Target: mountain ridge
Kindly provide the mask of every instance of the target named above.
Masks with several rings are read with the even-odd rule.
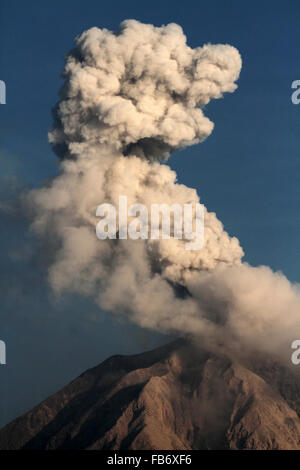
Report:
[[[86,371],[61,390],[48,398],[31,410],[13,421],[0,430],[0,450],[23,449],[91,449],[115,450],[122,449],[184,450],[195,449],[300,449],[300,382],[298,377],[272,360],[262,362],[258,359],[253,363],[242,363],[218,353],[207,351],[184,339],[180,339],[157,349],[133,356],[112,356],[97,366]]]

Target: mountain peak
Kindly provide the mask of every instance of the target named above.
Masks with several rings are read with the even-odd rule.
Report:
[[[113,356],[98,366],[88,370],[61,390],[3,428],[0,432],[0,449],[137,449],[169,449],[300,449],[300,420],[298,415],[300,407],[300,381],[288,370],[284,370],[274,363],[246,365],[221,355],[204,350],[182,338],[155,350],[132,356]]]

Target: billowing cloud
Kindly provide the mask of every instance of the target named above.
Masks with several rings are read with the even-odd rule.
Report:
[[[234,92],[241,67],[241,59],[237,50],[229,45],[207,45],[193,49],[187,46],[185,36],[180,26],[172,24],[159,28],[132,20],[122,22],[119,34],[103,29],[93,28],[83,33],[76,41],[77,47],[68,55],[64,71],[65,85],[61,93],[62,98],[56,110],[57,121],[54,129],[50,135],[50,140],[56,150],[61,156],[82,155],[90,150],[94,151],[106,145],[121,153],[160,160],[165,158],[174,150],[203,141],[213,131],[213,123],[203,114],[203,108],[210,100],[222,97],[223,92]]]
[[[119,33],[93,28],[76,38],[76,46],[67,56],[64,72],[65,82],[60,94],[60,100],[54,111],[55,121],[49,139],[60,158],[60,174],[45,186],[26,194],[25,205],[32,218],[32,228],[46,246],[49,253],[49,281],[55,292],[73,291],[94,297],[103,309],[125,315],[142,326],[163,331],[176,331],[200,335],[206,338],[225,338],[264,349],[285,340],[291,330],[299,326],[300,298],[297,286],[291,285],[287,279],[265,267],[253,268],[241,262],[243,251],[237,239],[228,235],[214,213],[205,212],[205,243],[200,251],[186,251],[184,240],[98,240],[95,231],[97,222],[96,209],[100,203],[110,203],[118,207],[118,196],[127,195],[128,204],[143,203],[148,209],[152,203],[178,204],[199,203],[199,196],[195,190],[178,183],[175,172],[158,160],[166,160],[172,151],[203,141],[213,131],[213,123],[204,115],[203,108],[212,99],[221,98],[225,92],[234,92],[241,67],[241,59],[237,49],[228,45],[207,45],[193,49],[187,46],[185,37],[179,25],[171,24],[160,28],[129,20],[122,23]]]

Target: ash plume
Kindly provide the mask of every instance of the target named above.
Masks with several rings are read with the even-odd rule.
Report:
[[[124,315],[141,326],[167,332],[177,332],[199,336],[208,342],[215,341],[268,350],[289,346],[290,337],[300,326],[300,302],[299,287],[290,283],[281,273],[274,273],[267,267],[252,267],[242,262],[243,251],[237,239],[228,235],[214,213],[205,210],[205,244],[200,251],[186,251],[184,240],[97,240],[95,233],[97,206],[103,202],[118,205],[119,195],[126,195],[130,204],[141,203],[148,207],[154,203],[196,203],[201,200],[195,190],[177,182],[176,173],[159,161],[165,161],[173,151],[201,142],[211,134],[214,125],[204,114],[203,109],[209,102],[235,90],[241,67],[241,59],[237,50],[229,45],[206,45],[193,49],[188,46],[181,27],[175,24],[159,27],[128,20],[122,23],[118,33],[96,28],[89,29],[76,39],[76,46],[67,56],[63,74],[65,81],[60,93],[60,100],[54,111],[54,126],[48,137],[60,160],[60,174],[45,186],[26,194],[25,205],[32,218],[32,228],[48,247],[50,258],[48,268],[49,282],[56,293],[72,291],[93,297],[103,309]],[[179,296],[177,286],[187,294]]]

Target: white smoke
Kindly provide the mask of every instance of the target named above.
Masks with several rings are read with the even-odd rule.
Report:
[[[119,34],[93,27],[76,39],[76,47],[67,57],[64,71],[65,83],[61,91],[61,99],[55,110],[55,123],[49,139],[61,159],[60,174],[44,187],[30,192],[26,197],[26,204],[33,218],[32,228],[48,247],[50,253],[49,280],[55,292],[74,291],[94,297],[102,308],[125,315],[142,326],[163,331],[177,331],[221,338],[222,336],[263,348],[269,348],[285,340],[291,331],[300,326],[300,298],[298,288],[290,284],[283,275],[275,274],[266,267],[253,268],[241,262],[243,252],[237,239],[229,236],[214,213],[205,212],[205,243],[201,251],[186,251],[184,240],[98,240],[95,233],[97,221],[95,214],[98,205],[105,202],[117,206],[119,195],[127,195],[128,204],[142,203],[148,207],[153,203],[179,204],[200,202],[195,190],[177,183],[175,172],[157,160],[166,160],[172,151],[203,141],[212,132],[213,124],[203,113],[203,108],[211,99],[222,97],[223,93],[234,91],[241,67],[240,54],[230,45],[207,45],[193,49],[187,46],[185,37],[180,26],[172,24],[159,28],[130,20],[122,23]]]
[[[236,87],[234,82],[238,78],[241,66],[240,56],[236,49],[227,45],[207,45],[201,48],[192,49],[187,46],[185,37],[180,26],[172,24],[159,28],[128,19],[121,24],[120,33],[116,34],[104,29],[93,28],[83,33],[76,41],[77,47],[67,58],[64,74],[66,81],[57,115],[58,119],[57,125],[50,136],[50,140],[58,152],[63,156],[67,154],[80,155],[107,145],[119,152],[161,160],[166,157],[172,150],[194,144],[205,139],[213,131],[213,123],[205,117],[201,108],[213,98],[220,98],[224,92],[233,92]]]

